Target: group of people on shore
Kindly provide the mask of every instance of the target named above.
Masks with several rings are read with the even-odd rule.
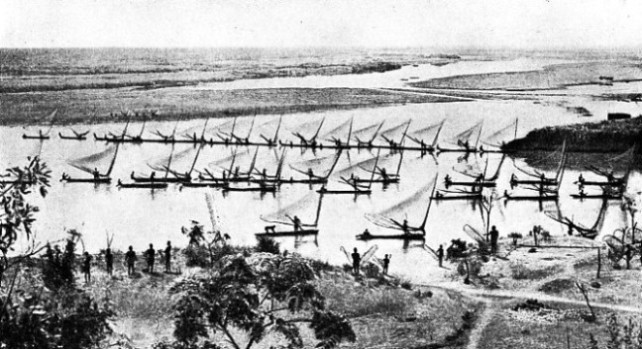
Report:
[[[154,273],[154,269],[156,262],[157,253],[164,264],[166,273],[171,272],[172,250],[172,246],[169,240],[164,250],[155,251],[153,244],[149,244],[149,248],[143,252],[143,257],[146,263],[146,267],[145,271],[149,273]],[[132,276],[136,270],[136,264],[138,257],[132,246],[129,246],[128,250],[124,255],[124,264],[127,269],[127,275]],[[92,263],[94,258],[89,252],[82,253],[81,270],[84,276],[84,281],[88,284],[91,280]],[[114,267],[114,254],[109,246],[104,250],[104,256],[105,270],[109,276],[113,275]],[[62,252],[57,244],[52,250],[48,245],[46,254],[51,256],[52,260],[61,259]]]

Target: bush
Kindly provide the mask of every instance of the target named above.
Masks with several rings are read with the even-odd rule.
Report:
[[[258,237],[257,240],[257,244],[254,249],[257,252],[263,252],[275,254],[280,254],[280,244],[273,239],[268,237]]]

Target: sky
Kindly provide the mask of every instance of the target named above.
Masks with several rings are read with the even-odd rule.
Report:
[[[531,48],[638,48],[642,46],[642,1],[636,0],[348,0],[148,0],[0,0],[0,47],[288,47],[311,46],[420,47]]]

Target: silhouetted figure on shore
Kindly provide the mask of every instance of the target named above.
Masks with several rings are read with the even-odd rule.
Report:
[[[359,270],[361,259],[361,257],[357,250],[357,248],[353,248],[353,253],[351,254],[353,262],[353,271],[355,275],[358,275],[359,274]]]
[[[439,267],[442,267],[442,265],[444,257],[444,252],[443,245],[440,245],[437,251],[437,255],[439,264]]]
[[[84,252],[84,257],[82,267],[82,271],[84,275],[85,284],[86,283],[90,283],[91,279],[91,265],[92,257],[88,252]]]
[[[628,271],[630,268],[630,262],[633,257],[633,249],[631,245],[629,244],[627,244],[625,248],[625,252],[626,268]]]
[[[135,262],[137,261],[137,257],[135,252],[133,251],[133,247],[129,245],[129,250],[126,252],[125,257],[125,261],[127,266],[127,270],[128,276],[131,276],[135,271]]]
[[[145,253],[145,257],[147,265],[147,270],[149,273],[153,273],[154,271],[155,256],[156,252],[153,247],[153,244],[149,244],[149,248]]]
[[[391,255],[387,254],[384,256],[383,263],[383,273],[387,275],[388,274],[388,270],[390,262],[390,259]]]
[[[492,226],[492,227],[489,233],[490,237],[491,247],[491,253],[496,253],[498,248],[498,241],[499,233],[495,226]]]
[[[164,252],[165,264],[165,272],[170,272],[171,270],[171,258],[172,248],[171,243],[172,242],[168,241]]]
[[[113,273],[113,255],[110,248],[106,248],[105,252],[106,272],[111,276]]]

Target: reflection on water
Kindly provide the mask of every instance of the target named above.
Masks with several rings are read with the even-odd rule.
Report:
[[[53,170],[54,181],[49,195],[45,200],[34,198],[41,208],[35,227],[39,240],[54,240],[63,237],[63,228],[79,228],[84,234],[84,247],[92,252],[104,247],[107,234],[114,234],[113,246],[124,250],[129,244],[140,250],[150,243],[162,244],[169,239],[178,247],[187,241],[179,230],[193,219],[208,225],[209,217],[204,188],[179,188],[171,184],[168,189],[151,192],[147,190],[119,189],[114,185],[98,185],[57,182],[63,171],[77,177],[87,175],[68,165],[67,161],[104,150],[106,146],[103,142],[61,140],[56,137],[43,142],[21,139],[22,133],[38,131],[4,127],[0,129],[3,145],[0,161],[3,166],[15,165],[41,150],[41,156]],[[400,171],[401,182],[384,187],[376,183],[370,196],[328,195],[324,198],[319,218],[319,236],[299,240],[284,238],[280,240],[283,249],[293,250],[337,264],[347,262],[339,247],[366,249],[373,244],[379,245],[379,254],[393,254],[392,273],[402,273],[413,278],[422,278],[424,268],[413,268],[418,265],[434,267],[435,263],[421,247],[421,243],[390,240],[356,241],[355,236],[367,228],[374,234],[392,233],[365,220],[364,215],[380,212],[409,197],[439,173],[438,188],[443,188],[443,177],[449,173],[454,179],[463,177],[452,168],[467,165],[483,168],[488,160],[490,169],[500,161],[501,154],[472,154],[465,158],[456,153],[443,153],[436,156],[405,152]],[[508,124],[517,116],[520,120],[519,137],[535,127],[584,121],[562,108],[518,101],[485,101],[481,102],[412,105],[370,109],[287,115],[283,117],[282,138],[296,139],[291,133],[307,120],[326,118],[321,135],[353,117],[355,129],[384,121],[390,127],[412,120],[409,132],[446,119],[442,139],[447,139],[482,119],[484,123],[483,137]],[[214,189],[215,202],[223,224],[235,244],[251,245],[255,243],[254,233],[263,231],[265,223],[258,217],[270,215],[315,191],[319,186],[285,185],[275,194],[233,192],[225,195]],[[467,238],[461,227],[466,224],[482,229],[481,210],[471,201],[447,201],[434,203],[427,221],[426,241],[432,248],[456,238]],[[542,210],[555,209],[554,204],[547,203],[541,207],[537,202],[506,202],[499,200],[492,211],[491,222],[498,227],[502,235],[515,231],[525,233],[536,223],[555,234],[565,234],[567,229],[546,216]],[[150,171],[148,164],[169,156],[171,146],[163,144],[123,144],[111,178],[127,180],[131,172],[146,174]],[[585,226],[592,226],[601,205],[599,200],[575,200],[568,196],[578,190],[573,182],[579,174],[578,168],[567,170],[560,191],[559,208],[564,215]],[[197,169],[217,166],[218,161],[230,156],[233,148],[222,146],[205,146],[196,164]],[[506,161],[499,174],[497,193],[511,190],[508,182],[511,174],[516,173],[515,165],[528,166],[519,158]],[[612,202],[607,212],[603,232],[610,232],[622,226],[626,218],[620,209],[618,202]],[[342,155],[336,167],[338,171],[375,156],[375,152],[351,150]],[[326,149],[313,153],[292,149],[287,152],[287,164],[316,157],[331,156],[334,151]],[[275,150],[259,149],[258,166],[270,166]],[[158,129],[170,134],[175,123],[148,123],[146,135]],[[91,127],[97,133],[122,130],[123,125],[110,124]],[[178,130],[199,129],[203,124],[202,120],[179,123]],[[628,191],[639,192],[640,175],[634,174]],[[256,121],[258,125],[279,116],[262,116]],[[175,152],[187,151],[192,145],[176,145]],[[286,165],[285,176],[300,176]],[[211,120],[213,128],[230,120]],[[140,129],[140,124],[131,124],[132,133]],[[301,219],[308,219],[309,214],[304,212]],[[53,135],[64,130],[54,128]],[[211,137],[215,130],[207,130]],[[592,174],[585,173],[588,180]]]

